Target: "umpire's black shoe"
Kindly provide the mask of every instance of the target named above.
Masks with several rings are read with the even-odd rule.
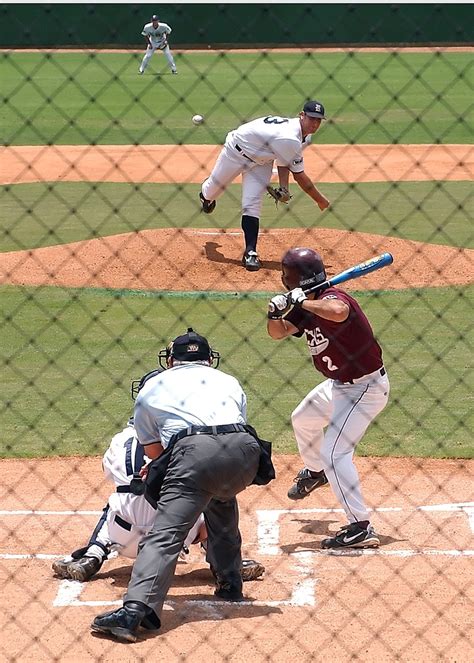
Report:
[[[120,641],[129,642],[137,642],[137,632],[140,625],[148,629],[158,629],[160,626],[160,621],[155,614],[143,604],[138,602],[126,601],[124,606],[115,611],[107,612],[97,616],[91,624],[92,631],[112,636]]]
[[[216,206],[216,200],[210,201],[204,198],[203,194],[200,191],[199,195],[203,212],[207,214],[211,214],[214,210]]]
[[[295,500],[303,499],[305,497],[314,490],[319,487],[327,484],[328,480],[323,469],[318,472],[309,470],[308,468],[304,468],[298,472],[298,473],[294,480],[294,484],[289,490],[287,494],[290,499]]]
[[[261,267],[261,263],[258,256],[257,252],[253,250],[245,252],[242,258],[242,264],[247,271],[258,271]]]
[[[214,593],[216,597],[228,601],[236,602],[244,599],[242,591],[242,584],[240,583],[233,584],[233,583],[222,581],[218,581],[216,589]]]

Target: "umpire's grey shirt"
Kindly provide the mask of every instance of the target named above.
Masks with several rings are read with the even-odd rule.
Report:
[[[221,371],[199,363],[193,362],[180,364],[169,369],[148,380],[140,391],[135,404],[134,422],[139,442],[144,446],[160,441],[163,447],[167,447],[172,435],[189,426],[210,426],[237,423],[246,424],[246,397],[237,379]]]

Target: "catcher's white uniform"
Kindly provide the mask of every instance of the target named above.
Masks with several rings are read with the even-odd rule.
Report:
[[[124,429],[113,437],[109,446],[103,457],[104,476],[115,484],[116,492],[111,494],[102,516],[95,528],[88,545],[87,555],[97,557],[102,560],[108,551],[115,552],[122,556],[134,559],[138,552],[138,545],[143,537],[152,527],[156,514],[155,510],[142,495],[135,495],[129,491],[131,479],[149,459],[144,454],[143,447],[137,441],[135,428],[130,421]],[[199,529],[204,522],[202,513],[191,529],[185,542],[185,546],[189,546],[196,539]]]
[[[293,173],[304,172],[303,151],[311,142],[311,133],[303,139],[299,117],[287,118],[275,116],[265,116],[249,122],[228,133],[223,148],[209,177],[202,185],[202,194],[206,200],[216,200],[238,175],[242,174],[242,214],[260,218],[263,195],[271,179],[274,161],[279,166],[286,167]]]
[[[148,42],[147,49],[139,69],[139,73],[143,74],[152,56],[157,49],[161,50],[165,56],[172,73],[176,75],[177,71],[174,59],[168,44],[167,37],[172,31],[171,27],[165,23],[154,21],[145,25],[141,34],[145,37]]]

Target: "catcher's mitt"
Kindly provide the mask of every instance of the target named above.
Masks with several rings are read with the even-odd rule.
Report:
[[[278,203],[283,203],[287,204],[292,197],[287,188],[285,187],[273,187],[270,185],[266,187],[266,189],[268,194],[275,200],[276,206],[278,206]]]

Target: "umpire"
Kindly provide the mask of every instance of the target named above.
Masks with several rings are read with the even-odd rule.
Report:
[[[259,466],[260,446],[257,438],[249,432],[246,423],[246,397],[237,379],[212,367],[219,355],[211,349],[207,340],[189,328],[186,334],[176,338],[160,356],[165,353],[169,368],[147,382],[136,400],[134,418],[138,438],[149,458],[158,458],[150,467],[161,464],[162,478],[159,493],[156,489],[157,511],[152,531],[142,539],[123,605],[120,609],[97,616],[92,623],[92,630],[126,641],[136,641],[138,628],[159,629],[162,607],[173,579],[177,560],[187,534],[200,513],[204,513],[208,534],[207,558],[216,579],[215,595],[225,600],[242,601],[241,556],[241,537],[238,524],[239,517],[236,496],[255,480]],[[147,484],[152,473],[150,468]]]

